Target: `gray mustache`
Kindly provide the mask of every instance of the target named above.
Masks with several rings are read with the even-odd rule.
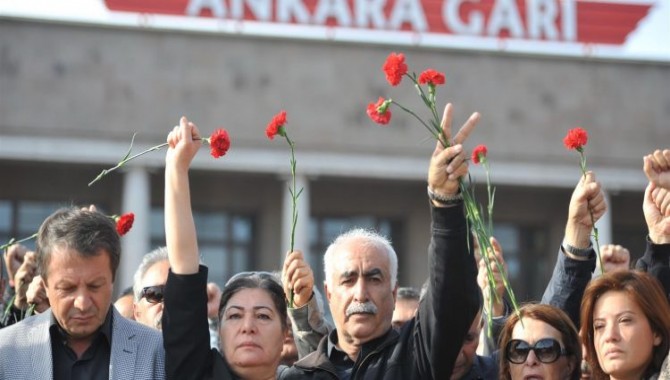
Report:
[[[361,314],[363,313],[376,315],[378,311],[377,307],[371,302],[369,301],[364,303],[353,303],[348,306],[346,310],[346,316],[348,317],[354,314]]]

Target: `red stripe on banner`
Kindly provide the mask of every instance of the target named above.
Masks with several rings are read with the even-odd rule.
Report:
[[[594,1],[575,0],[576,42],[585,43],[621,45],[651,9],[651,4],[630,4]],[[427,25],[426,32],[449,35],[455,34],[445,18],[443,10],[446,4],[458,5],[458,21],[463,24],[467,24],[475,17],[482,17],[484,26],[475,34],[484,38],[511,38],[509,30],[504,27],[494,35],[486,34],[494,11],[504,5],[496,0],[415,0],[423,12]],[[146,14],[186,15],[188,3],[199,0],[104,0],[109,10],[115,11],[134,12]],[[249,4],[253,0],[212,0],[204,3],[210,4],[214,1],[219,1],[225,13],[224,19],[231,19],[231,4],[243,4],[243,19],[259,21]],[[516,8],[511,11],[518,14],[523,32],[520,38],[530,39],[528,29],[528,9],[538,5],[531,0],[515,0]],[[552,23],[558,34],[558,42],[563,40],[563,0],[554,0],[553,4],[556,9],[556,16]],[[309,14],[308,24],[312,24],[314,16],[321,2],[331,2],[336,0],[299,0]],[[400,2],[406,3],[413,0],[384,0],[382,8],[382,17],[388,23],[395,8]],[[356,2],[370,0],[345,0],[351,19],[351,27],[356,27]],[[266,22],[277,22],[277,5],[280,0],[268,0],[270,20]],[[323,26],[340,26],[336,17],[328,17]],[[400,26],[400,30],[417,32],[409,22],[405,22]],[[201,11],[198,17],[212,17],[212,12],[208,9]],[[360,29],[374,29],[369,22]],[[297,24],[293,15],[288,23]],[[546,36],[542,35],[535,40],[547,40]]]
[[[595,43],[620,45],[624,43],[628,35],[636,28],[639,23],[648,13],[652,5],[591,2],[581,1],[577,3],[577,41],[584,43]]]

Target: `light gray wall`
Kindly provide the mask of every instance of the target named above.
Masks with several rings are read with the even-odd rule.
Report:
[[[116,142],[123,148],[135,131],[139,142],[146,145],[160,144],[182,113],[191,117],[205,134],[224,125],[233,139],[232,159],[237,148],[286,154],[286,144],[265,139],[264,126],[280,108],[289,112],[288,128],[300,154],[311,153],[311,158],[332,152],[338,160],[366,153],[383,164],[398,159],[419,163],[412,181],[393,178],[393,166],[386,181],[351,180],[345,167],[335,178],[313,176],[311,209],[314,214],[374,212],[380,215],[403,217],[406,228],[406,251],[400,281],[418,287],[425,277],[428,218],[423,177],[434,144],[423,128],[396,109],[390,126],[376,126],[365,116],[365,106],[379,96],[389,96],[419,111],[424,111],[408,82],[392,89],[385,81],[380,67],[390,50],[404,51],[411,69],[418,72],[429,67],[445,71],[448,84],[437,93],[441,103],[452,101],[456,107],[455,124],[460,125],[472,111],[480,111],[484,118],[467,145],[488,144],[494,176],[507,184],[499,189],[495,220],[547,224],[552,247],[560,242],[570,190],[579,176],[577,155],[562,148],[562,138],[575,124],[587,128],[591,137],[587,150],[589,165],[611,170],[607,184],[613,192],[615,227],[644,232],[639,210],[644,182],[640,172],[642,156],[654,148],[668,146],[670,139],[670,64],[614,62],[399,47],[172,32],[80,26],[0,19],[0,140],[19,137],[81,139]],[[225,160],[213,170],[194,174],[194,203],[206,207],[233,207],[259,213],[259,270],[277,267],[280,242],[282,175],[268,168],[260,174],[230,173],[239,170]],[[25,163],[34,152],[24,153],[19,163],[1,154],[3,178],[14,179],[0,188],[0,197],[48,198],[55,194],[77,200],[91,199],[120,207],[121,176],[109,176],[101,186],[89,190],[85,185],[101,168],[96,165],[69,166]],[[158,168],[152,179],[152,203],[162,203],[162,152],[145,161]],[[543,184],[555,174],[552,165],[566,165],[568,180]],[[538,178],[529,186],[514,181],[518,172]],[[619,194],[630,173],[637,177]],[[321,164],[301,161],[302,167]],[[547,253],[553,266],[554,251]],[[472,170],[481,179],[481,169]]]

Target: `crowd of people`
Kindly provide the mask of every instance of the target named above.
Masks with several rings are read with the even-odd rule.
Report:
[[[554,270],[541,301],[522,305],[517,311],[505,300],[503,247],[492,237],[490,252],[477,252],[466,219],[459,180],[468,174],[468,155],[463,145],[477,124],[478,114],[471,116],[456,134],[451,132],[452,106],[446,106],[442,129],[450,144],[447,148],[438,143],[430,158],[427,178],[431,221],[428,249],[429,274],[422,289],[399,287],[397,257],[390,240],[374,231],[356,228],[339,235],[324,252],[324,295],[315,290],[313,270],[299,250],[288,253],[280,272],[241,272],[230,278],[222,289],[207,280],[208,268],[201,263],[191,205],[189,167],[202,142],[198,127],[183,117],[167,138],[168,148],[165,167],[165,246],[146,254],[136,272],[133,285],[112,301],[114,281],[121,254],[119,236],[112,221],[93,207],[60,209],[47,218],[38,230],[35,253],[15,244],[3,254],[9,277],[4,293],[0,334],[0,380],[5,379],[405,379],[670,379],[670,150],[657,150],[645,157],[643,169],[649,181],[642,205],[649,233],[645,255],[632,266],[629,251],[618,245],[603,246],[598,259],[591,238],[594,223],[607,211],[604,194],[594,172],[581,176],[570,199],[564,238],[559,248]],[[502,264],[487,272],[485,258],[494,258]],[[328,307],[333,321],[324,316]]]

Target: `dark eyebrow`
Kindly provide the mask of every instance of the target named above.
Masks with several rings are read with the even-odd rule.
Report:
[[[367,278],[372,277],[379,275],[379,276],[383,277],[383,273],[380,268],[375,268],[373,269],[372,269],[363,273],[363,276]]]
[[[358,275],[358,272],[354,270],[348,270],[350,271],[346,271],[342,272],[341,277],[348,278],[353,277]]]
[[[258,306],[253,306],[252,309],[256,311],[263,309],[267,310],[273,313],[274,315],[274,310],[269,306],[264,305],[260,305]],[[241,311],[245,311],[245,308],[241,306],[237,305],[231,305],[227,307],[226,307],[225,311],[232,310],[230,309],[235,309]]]

